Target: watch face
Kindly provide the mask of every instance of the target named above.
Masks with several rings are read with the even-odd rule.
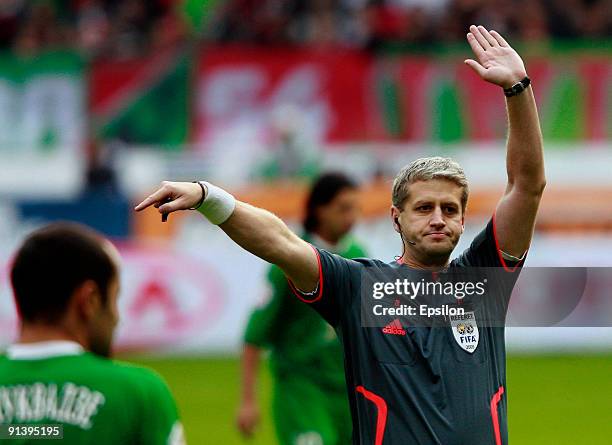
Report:
[[[526,89],[530,84],[530,80],[527,76],[526,78],[513,85],[509,88],[504,90],[504,94],[508,97],[514,96],[520,93]]]

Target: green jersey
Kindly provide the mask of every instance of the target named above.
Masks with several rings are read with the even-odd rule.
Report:
[[[277,377],[300,375],[307,378],[311,378],[323,385],[345,392],[345,384],[342,348],[334,329],[318,314],[307,305],[303,304],[292,294],[285,276],[281,269],[273,265],[268,272],[269,297],[267,302],[254,310],[249,319],[245,335],[245,343],[271,349],[271,367],[273,374]],[[334,251],[347,258],[364,257],[365,252],[352,236],[343,238]],[[312,236],[305,235],[304,240],[317,244],[317,240]]]
[[[63,444],[75,444],[176,445],[185,443],[182,426],[178,419],[177,408],[168,388],[160,376],[147,369],[117,362],[86,352],[76,343],[65,341],[53,341],[10,346],[6,355],[0,356],[0,425],[15,424],[58,424],[63,426]],[[26,439],[9,441],[16,444],[31,443]],[[38,439],[30,442],[38,444],[46,442]],[[59,443],[50,439],[48,443]]]

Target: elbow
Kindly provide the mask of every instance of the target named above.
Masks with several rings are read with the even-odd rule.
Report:
[[[511,188],[512,189],[520,191],[523,194],[533,196],[538,198],[542,196],[545,189],[547,183],[546,179],[543,175],[541,178],[535,179],[527,179],[519,181],[516,181],[512,184],[510,184]]]
[[[547,182],[545,177],[542,177],[542,179],[539,185],[540,187],[540,194],[542,194],[546,188]]]
[[[525,187],[525,192],[529,193],[531,195],[538,197],[542,196],[544,194],[544,190],[546,187],[546,178],[542,177],[543,178],[537,181],[534,181]]]
[[[535,181],[534,186],[534,191],[538,196],[542,195],[546,187],[547,182],[545,177],[543,174],[542,177],[537,181]]]

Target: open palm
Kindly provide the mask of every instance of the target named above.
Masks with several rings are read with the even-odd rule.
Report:
[[[470,31],[467,35],[467,39],[474,53],[476,60],[468,59],[464,62],[471,67],[482,79],[507,89],[527,76],[524,64],[521,58],[518,54],[506,41],[500,34],[495,31],[488,31],[482,26],[478,26],[471,25]]]

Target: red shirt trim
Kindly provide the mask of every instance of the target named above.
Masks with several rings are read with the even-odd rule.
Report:
[[[375,441],[375,445],[382,445],[386,426],[387,414],[387,405],[385,400],[380,396],[366,389],[361,385],[356,387],[357,392],[362,394],[365,398],[375,404],[378,412],[377,415],[376,426]]]
[[[497,253],[499,260],[505,271],[510,272],[514,272],[519,266],[523,260],[517,262],[515,266],[511,268],[507,266],[507,264],[504,259],[500,248],[497,236],[496,229],[496,213],[494,213],[492,218],[493,230],[493,235]]]
[[[499,390],[494,394],[491,400],[490,405],[490,409],[492,420],[495,437],[495,445],[502,445],[501,435],[500,431],[498,409],[498,405],[504,392],[504,387],[500,386]]]
[[[298,299],[305,303],[311,304],[321,299],[323,294],[323,285],[324,281],[323,277],[322,266],[319,251],[310,244],[310,246],[316,254],[318,263],[318,290],[312,299],[306,298],[302,292],[298,289],[295,286],[292,282],[287,276],[288,283],[291,290]]]

